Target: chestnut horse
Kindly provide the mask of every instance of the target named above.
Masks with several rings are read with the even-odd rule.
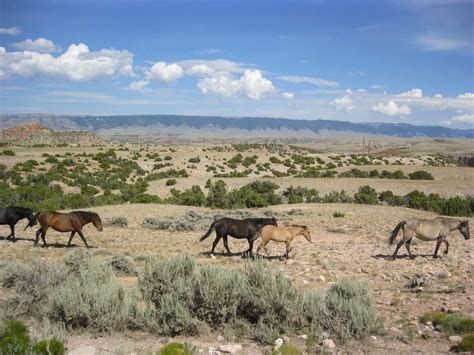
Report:
[[[71,232],[67,246],[69,246],[75,234],[77,232],[87,247],[89,247],[82,232],[83,226],[91,222],[99,231],[103,231],[102,222],[98,214],[93,212],[79,211],[75,211],[68,213],[61,213],[53,211],[49,211],[47,212],[42,212],[37,214],[36,217],[41,227],[36,233],[36,239],[34,245],[37,245],[39,241],[40,236],[45,246],[47,245],[45,240],[46,232],[50,227],[59,232]]]

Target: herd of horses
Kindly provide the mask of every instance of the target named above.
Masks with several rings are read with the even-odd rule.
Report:
[[[227,253],[231,254],[228,244],[228,236],[235,238],[248,240],[249,247],[243,254],[252,257],[253,247],[254,242],[260,237],[261,241],[257,249],[257,255],[262,247],[268,255],[266,246],[269,241],[285,243],[286,247],[285,256],[288,260],[291,249],[291,243],[296,236],[301,235],[305,237],[307,241],[312,242],[310,231],[307,226],[301,225],[278,226],[275,217],[271,218],[250,218],[242,219],[222,218],[213,222],[208,231],[200,238],[201,242],[211,235],[214,230],[216,235],[210,252],[212,256],[218,243],[222,239]],[[80,236],[86,246],[89,247],[82,231],[85,225],[92,223],[99,231],[103,230],[102,222],[98,214],[93,212],[77,211],[66,213],[51,211],[35,213],[32,209],[14,206],[10,206],[6,208],[0,208],[0,225],[10,225],[11,233],[4,239],[11,239],[15,243],[15,226],[21,219],[27,219],[28,223],[24,230],[39,223],[40,227],[37,231],[34,245],[38,244],[40,237],[46,247],[46,233],[50,227],[59,232],[71,232],[67,246],[70,246],[72,240],[76,233]],[[436,241],[436,247],[433,257],[437,258],[440,245],[444,243],[446,247],[443,254],[448,255],[449,245],[447,238],[450,232],[458,230],[466,240],[470,239],[469,221],[442,217],[431,219],[408,219],[399,223],[389,236],[390,246],[394,242],[400,230],[403,230],[403,237],[397,244],[391,259],[395,259],[400,248],[405,245],[410,259],[414,258],[410,249],[411,242],[414,236],[423,241]]]

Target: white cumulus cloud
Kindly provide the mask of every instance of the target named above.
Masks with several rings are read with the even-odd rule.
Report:
[[[65,53],[56,57],[48,53],[43,53],[31,51],[15,52],[7,52],[4,47],[0,47],[0,78],[6,79],[13,75],[29,78],[43,77],[53,79],[62,79],[72,81],[88,81],[106,78],[112,78],[120,76],[133,76],[133,55],[129,52],[125,50],[121,51],[113,49],[103,49],[99,51],[91,52],[86,44],[71,44]]]
[[[353,99],[347,95],[342,96],[344,97],[337,98],[333,100],[332,104],[335,105],[337,110],[341,110],[349,112],[353,110],[354,108],[353,103]]]
[[[474,114],[465,114],[461,115],[453,116],[451,119],[440,122],[445,125],[449,125],[450,126],[454,124],[458,124],[467,126],[471,128],[474,127]]]
[[[18,27],[12,27],[8,28],[0,28],[0,34],[13,35],[18,35],[22,33],[22,30]]]
[[[275,88],[270,80],[264,78],[260,70],[248,70],[238,79],[234,79],[228,75],[222,75],[215,77],[207,77],[199,80],[197,86],[205,94],[214,94],[220,96],[228,97],[240,94],[247,96],[247,97],[255,100],[259,100],[274,92]]]
[[[215,70],[208,65],[206,64],[196,64],[186,69],[186,74],[188,75],[201,76],[210,76],[214,74]]]
[[[26,51],[46,53],[57,52],[59,49],[52,41],[44,38],[39,38],[35,40],[28,39],[21,42],[13,43],[13,47]]]
[[[463,93],[465,94],[461,94],[457,97],[459,98],[464,99],[474,99],[474,93]]]
[[[179,65],[174,63],[170,64],[161,61],[154,64],[147,73],[147,78],[150,80],[155,80],[167,83],[171,83],[176,81],[181,78],[184,74],[183,69]]]
[[[384,105],[383,103],[379,103],[378,105],[372,107],[372,111],[381,113],[390,116],[405,116],[410,114],[411,110],[408,106],[404,105],[397,105],[395,101],[391,100]]]
[[[294,98],[294,93],[288,92],[283,92],[282,95],[283,98],[287,100],[293,100]]]
[[[416,88],[414,88],[408,91],[404,92],[403,92],[398,95],[401,97],[406,97],[419,98],[423,97],[422,89]]]

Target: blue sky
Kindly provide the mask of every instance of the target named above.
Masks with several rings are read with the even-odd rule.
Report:
[[[0,11],[0,113],[106,114],[170,114],[285,117],[307,119],[331,119],[363,122],[403,122],[415,124],[438,124],[462,128],[474,128],[474,93],[473,44],[474,2],[453,0],[385,1],[159,1],[83,0],[43,1],[2,0]]]

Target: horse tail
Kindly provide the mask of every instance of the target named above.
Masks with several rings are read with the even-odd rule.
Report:
[[[392,245],[400,229],[405,225],[406,221],[401,221],[390,234],[389,237],[389,245]]]
[[[214,229],[215,226],[218,221],[214,221],[211,225],[209,229],[200,239],[200,241],[202,241],[206,239],[211,234],[213,229]]]

